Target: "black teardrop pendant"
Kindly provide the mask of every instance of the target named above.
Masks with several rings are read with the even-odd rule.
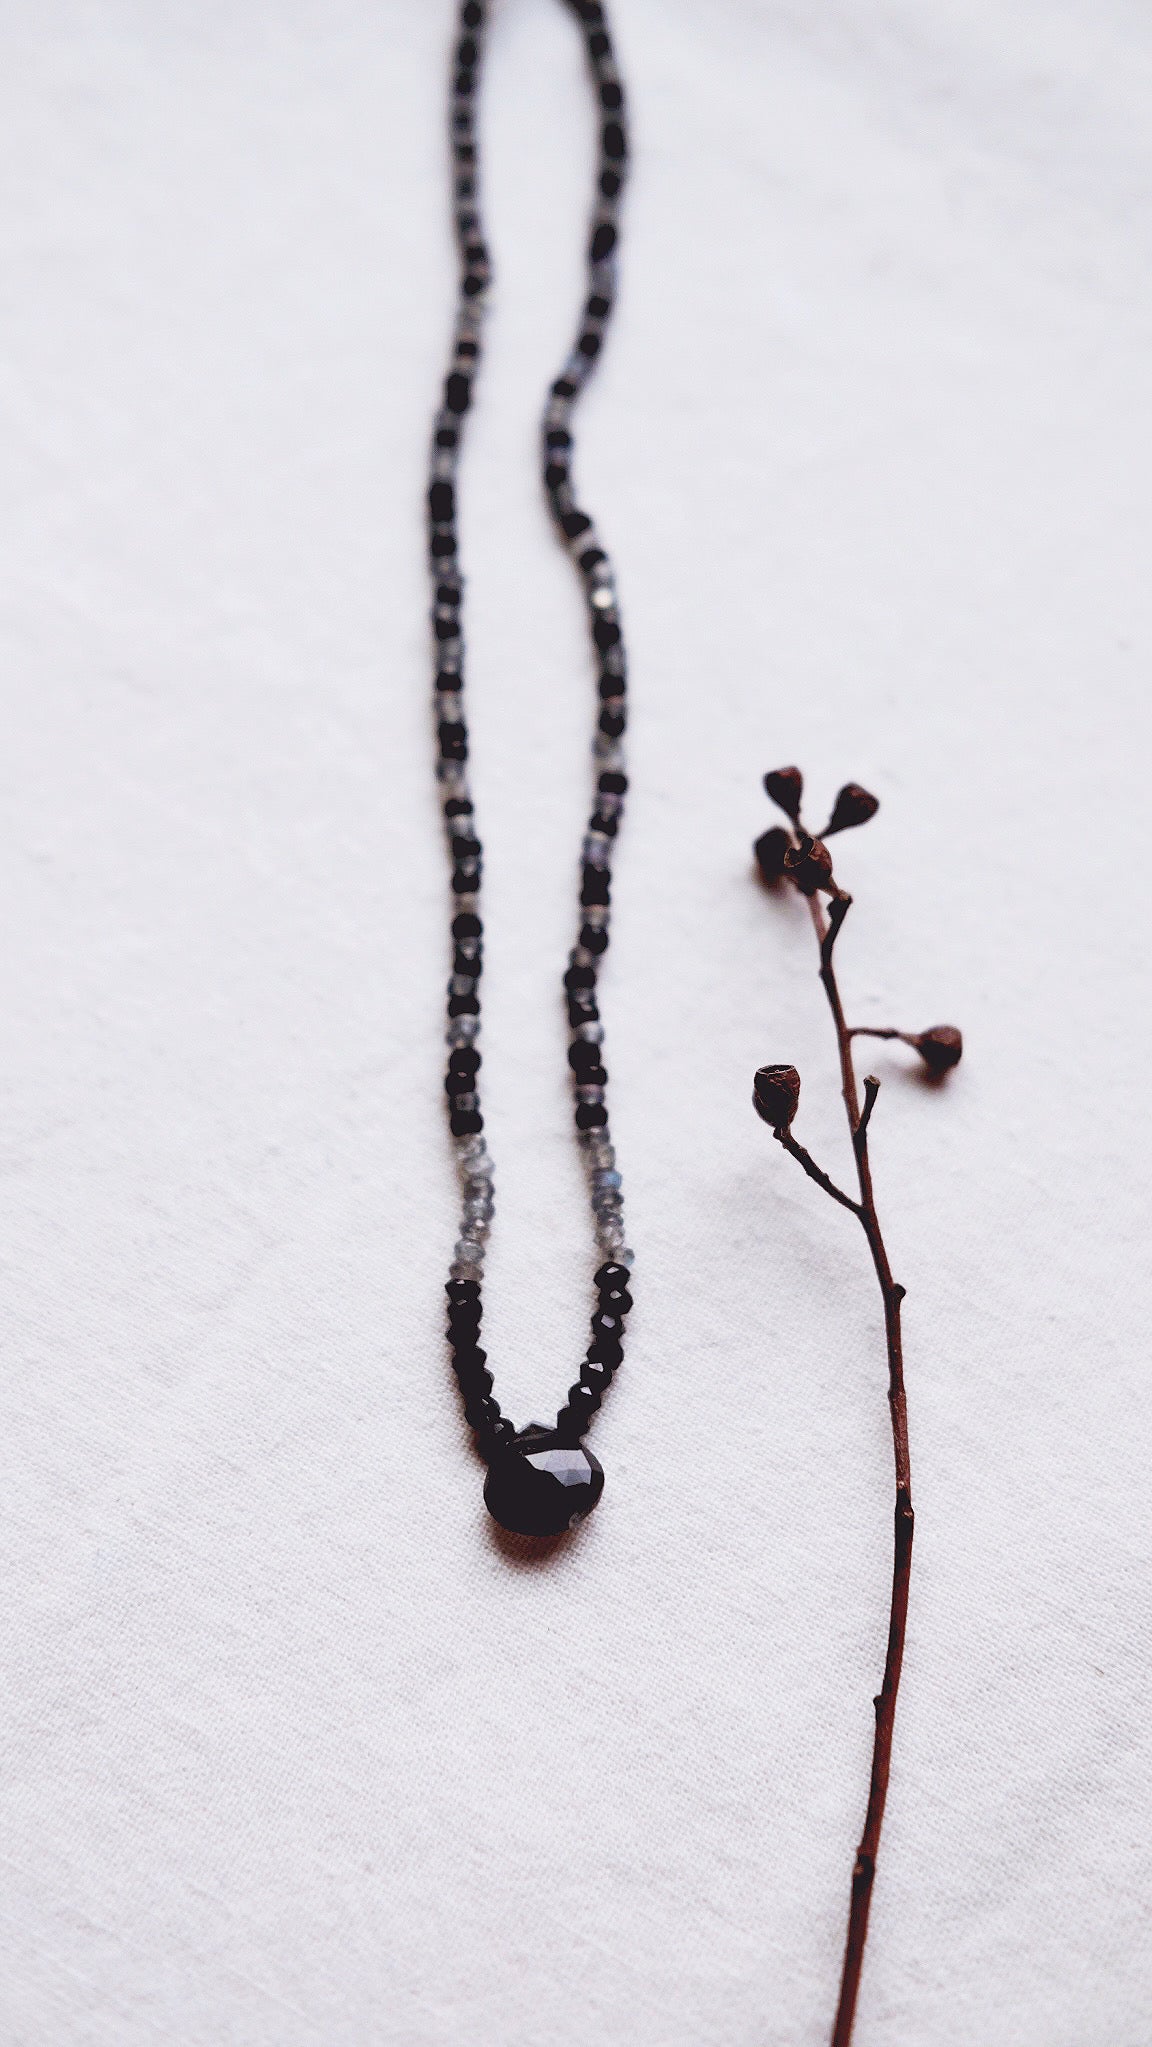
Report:
[[[563,1443],[556,1434],[534,1423],[493,1454],[484,1488],[485,1505],[498,1524],[509,1532],[536,1537],[551,1537],[564,1533],[582,1521],[598,1504],[604,1485],[603,1467],[583,1444]]]

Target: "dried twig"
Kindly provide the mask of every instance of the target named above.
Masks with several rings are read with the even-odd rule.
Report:
[[[881,1689],[875,1700],[875,1736],[867,1811],[852,1876],[849,1918],[839,1999],[831,2041],[833,2047],[849,2047],[867,1935],[870,1904],[890,1772],[896,1703],[905,1641],[914,1525],[900,1318],[905,1289],[893,1278],[875,1203],[868,1146],[869,1126],[881,1083],[873,1074],[865,1077],[862,1109],[852,1054],[855,1036],[899,1039],[916,1049],[931,1074],[941,1075],[962,1056],[962,1036],[953,1026],[937,1026],[920,1034],[847,1025],[834,964],[835,945],[853,900],[836,883],[827,844],[806,832],[800,819],[803,779],[798,768],[785,768],[764,776],[767,792],[791,820],[791,831],[774,828],[758,839],[755,850],[762,877],[769,885],[788,878],[807,899],[819,947],[820,973],[836,1033],[842,1089],[857,1172],[858,1202],[837,1187],[790,1133],[800,1093],[800,1075],[793,1066],[765,1066],[756,1073],[753,1099],[759,1114],[812,1180],[859,1218],[869,1246],[883,1301],[895,1474],[894,1553],[888,1643]],[[824,836],[866,822],[879,808],[876,799],[858,785],[849,783],[840,791]]]

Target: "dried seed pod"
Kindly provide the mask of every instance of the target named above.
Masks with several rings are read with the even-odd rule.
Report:
[[[789,846],[784,857],[784,871],[804,896],[810,897],[821,889],[830,892],[834,889],[832,856],[822,841],[805,838],[799,846]]]
[[[876,814],[879,807],[879,800],[860,785],[852,782],[844,785],[837,794],[830,819],[825,828],[824,836],[863,824]]]
[[[753,1103],[761,1119],[775,1130],[785,1130],[789,1128],[796,1114],[801,1082],[797,1069],[790,1065],[777,1064],[762,1067],[755,1072],[754,1081]]]
[[[791,843],[789,835],[782,827],[772,827],[758,838],[753,849],[760,875],[767,884],[773,884],[783,877],[785,856]]]
[[[789,766],[766,773],[763,779],[764,788],[771,799],[795,822],[799,817],[803,788],[803,775],[796,766]]]
[[[935,1075],[943,1074],[958,1064],[962,1057],[963,1047],[962,1035],[958,1028],[948,1025],[939,1025],[930,1028],[908,1040],[915,1048],[931,1073]]]

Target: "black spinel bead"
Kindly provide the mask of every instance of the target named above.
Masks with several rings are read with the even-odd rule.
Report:
[[[610,1384],[613,1376],[612,1368],[598,1359],[588,1358],[581,1364],[580,1381],[590,1389],[602,1394]]]
[[[481,26],[483,19],[483,8],[479,0],[467,0],[467,4],[463,8],[461,14],[461,21],[466,28],[475,28]]]
[[[621,628],[614,620],[599,617],[594,624],[593,637],[598,647],[604,652],[621,642]]]
[[[598,789],[604,794],[624,795],[628,788],[628,781],[626,776],[619,772],[611,771],[601,774],[598,780]]]
[[[620,737],[626,728],[626,719],[623,712],[606,708],[601,711],[598,723],[600,731],[610,738]]]
[[[587,39],[587,47],[593,57],[602,57],[609,54],[611,46],[609,36],[599,31],[589,35]]]
[[[451,520],[455,514],[455,494],[453,485],[449,482],[435,481],[430,487],[428,495],[429,508],[432,518],[440,523]]]
[[[595,811],[590,821],[590,829],[610,838],[614,838],[618,830],[618,821],[617,816]]]
[[[463,414],[468,409],[471,393],[470,380],[459,372],[452,372],[445,381],[445,402],[448,410],[457,414]]]
[[[613,1261],[608,1261],[595,1271],[594,1282],[599,1290],[611,1286],[627,1286],[630,1279],[629,1268],[621,1263]]]
[[[462,722],[446,721],[438,725],[438,738],[442,757],[449,760],[464,760],[467,756],[467,735],[465,726]]]
[[[608,673],[604,673],[599,677],[598,688],[599,695],[602,700],[612,700],[621,696],[624,686],[621,677]]]
[[[546,435],[546,446],[551,449],[558,449],[569,448],[572,443],[572,438],[569,432],[563,429],[550,429]]]
[[[602,926],[584,925],[580,932],[580,944],[584,949],[597,955],[602,954],[608,948],[609,939],[607,931]]]
[[[479,1015],[480,1011],[479,998],[474,994],[453,994],[448,998],[447,1013],[450,1017],[468,1015]]]
[[[481,920],[474,913],[463,912],[454,917],[451,928],[453,937],[460,939],[480,937],[483,931]]]
[[[459,436],[455,429],[450,427],[442,427],[437,430],[435,439],[437,447],[443,449],[454,449],[458,444]]]
[[[568,480],[569,471],[565,465],[555,462],[550,462],[545,469],[545,481],[548,488],[554,490],[560,487]]]
[[[430,552],[434,558],[444,558],[454,555],[456,548],[455,538],[449,534],[434,534],[431,541]]]
[[[602,908],[610,903],[610,877],[607,870],[586,865],[583,870],[583,875],[580,900],[583,907],[597,906]]]
[[[589,1357],[595,1360],[607,1364],[614,1370],[619,1367],[623,1359],[623,1340],[606,1336],[595,1339],[589,1346]]]
[[[583,551],[579,557],[579,566],[586,574],[590,574],[595,568],[606,561],[607,557],[604,551],[596,546]]]
[[[483,1129],[483,1117],[478,1109],[468,1111],[453,1111],[450,1116],[450,1129],[453,1136],[463,1136],[477,1134]]]
[[[477,1048],[471,1046],[453,1047],[448,1062],[450,1071],[466,1075],[475,1075],[482,1063],[482,1056]]]
[[[591,1102],[579,1102],[575,1111],[575,1122],[578,1130],[583,1131],[604,1127],[608,1120],[608,1112],[603,1104]]]
[[[602,345],[602,337],[593,331],[586,331],[580,337],[577,345],[580,353],[590,360],[598,354]]]
[[[617,110],[623,105],[623,93],[619,84],[613,81],[606,81],[601,85],[599,95],[602,106],[608,110]]]
[[[589,298],[586,305],[586,315],[593,319],[605,319],[611,310],[611,301],[600,293]]]
[[[551,388],[553,396],[563,399],[572,398],[575,394],[578,387],[570,378],[562,377],[555,380]]]
[[[594,1340],[598,1341],[603,1338],[621,1341],[623,1334],[623,1322],[620,1316],[599,1308],[591,1318],[591,1327]]]
[[[610,122],[604,125],[602,133],[602,146],[604,155],[611,160],[616,161],[622,160],[626,152],[626,143],[623,129],[619,123]]]
[[[573,1029],[585,1023],[594,1023],[599,1021],[599,1010],[595,997],[584,991],[579,991],[569,997],[568,1004],[569,1023]]]
[[[614,198],[619,194],[622,184],[622,179],[616,171],[606,168],[600,175],[599,186],[602,195],[607,198]]]
[[[472,271],[466,274],[463,283],[463,292],[466,297],[477,297],[484,291],[487,279],[483,274]]]
[[[479,1282],[475,1281],[451,1279],[445,1283],[445,1292],[450,1303],[455,1304],[481,1300],[481,1288]]]
[[[566,970],[563,979],[563,984],[570,992],[579,989],[587,989],[595,986],[595,970],[589,966],[573,965]]]
[[[591,528],[592,523],[590,518],[582,512],[574,511],[565,515],[560,522],[563,531],[569,539],[574,539]]]
[[[582,1039],[577,1039],[569,1046],[568,1061],[573,1071],[581,1077],[599,1064],[600,1054],[599,1047]]]
[[[576,1525],[594,1509],[602,1494],[605,1474],[597,1459],[581,1445],[562,1443],[555,1432],[534,1429],[501,1444],[491,1458],[483,1495],[491,1517],[512,1533],[543,1538],[559,1535]]]
[[[599,1297],[601,1309],[619,1316],[626,1316],[633,1306],[633,1298],[626,1288],[602,1290]]]
[[[463,688],[463,680],[461,675],[454,671],[438,671],[434,685],[439,694],[445,695],[458,693]]]

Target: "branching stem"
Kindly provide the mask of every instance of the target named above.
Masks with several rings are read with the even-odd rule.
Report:
[[[883,1301],[895,1472],[894,1556],[887,1651],[881,1690],[874,1700],[875,1729],[870,1788],[864,1825],[852,1875],[849,1917],[840,1992],[830,2047],[849,2047],[867,1935],[872,1888],[889,1781],[895,1712],[905,1641],[914,1522],[911,1494],[906,1400],[903,1375],[900,1311],[905,1289],[893,1278],[876,1208],[868,1150],[868,1126],[879,1089],[874,1075],[864,1079],[865,1102],[861,1109],[851,1047],[852,1032],[846,1024],[834,966],[834,948],[852,899],[839,891],[830,898],[827,916],[815,894],[808,902],[820,949],[820,975],[836,1030],[843,1094],[859,1182],[859,1203],[846,1198],[785,1133],[777,1133],[817,1182],[858,1216],[869,1245]],[[859,1035],[903,1036],[895,1031],[861,1031]]]

